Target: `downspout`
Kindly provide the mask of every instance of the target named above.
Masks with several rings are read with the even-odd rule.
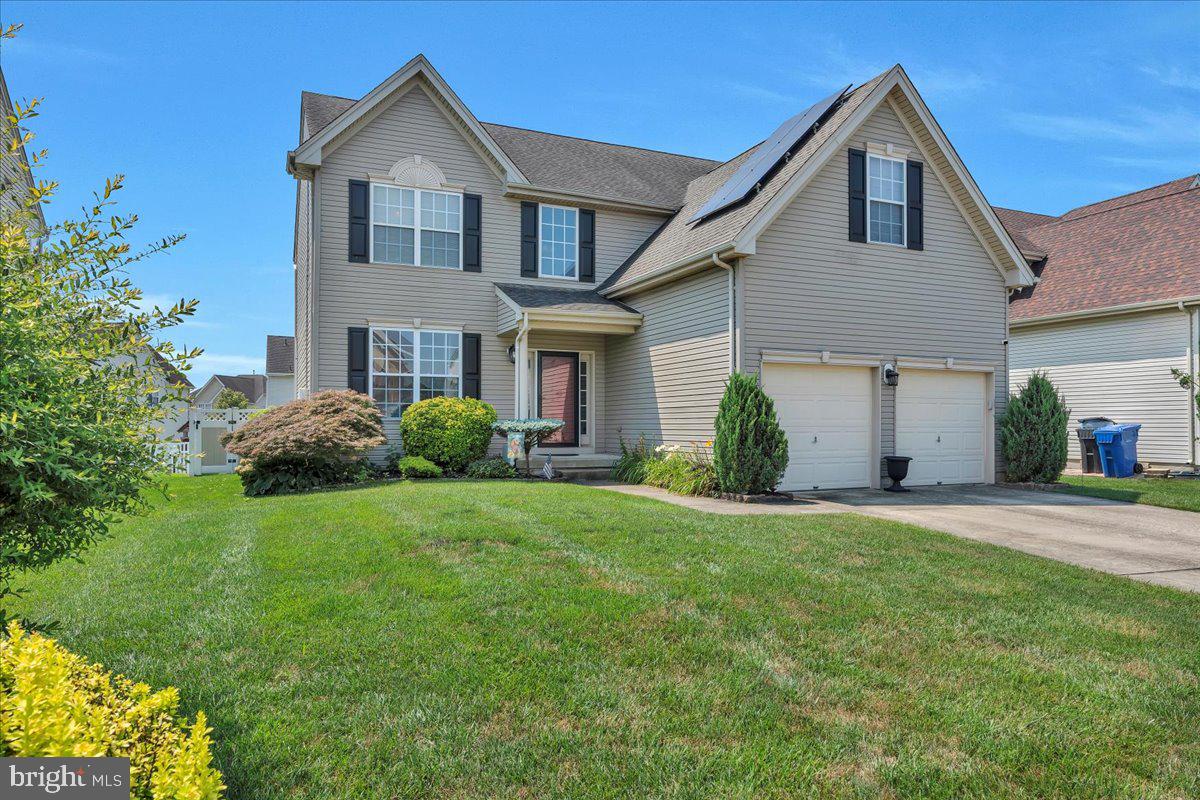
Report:
[[[1200,392],[1200,387],[1197,383],[1197,371],[1196,360],[1198,320],[1200,309],[1189,310],[1181,300],[1178,304],[1179,310],[1188,316],[1187,371],[1190,377],[1190,385],[1188,389],[1189,451],[1189,461],[1191,466],[1195,467],[1197,463],[1197,393]]]
[[[735,266],[722,260],[715,251],[711,257],[714,265],[727,271],[728,286],[727,291],[728,305],[729,373],[733,374],[736,370],[736,354],[737,350],[736,337],[735,275]]]

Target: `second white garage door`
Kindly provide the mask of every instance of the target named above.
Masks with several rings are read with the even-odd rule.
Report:
[[[872,396],[874,385],[870,368],[808,365],[765,364],[762,372],[764,389],[773,398],[780,423],[788,438],[789,462],[780,488],[784,490],[803,490],[866,487],[870,485],[872,466],[873,405]]]
[[[925,485],[984,482],[986,478],[985,466],[986,378],[985,373],[930,370],[902,369],[896,396],[896,454],[913,458],[906,484]]]

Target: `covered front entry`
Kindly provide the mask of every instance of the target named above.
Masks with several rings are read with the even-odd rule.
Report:
[[[763,388],[774,400],[777,416],[788,440],[789,462],[780,488],[789,491],[867,487],[872,486],[878,473],[875,373],[870,367],[788,363],[764,363],[762,370]]]
[[[913,457],[906,485],[934,485],[990,482],[987,469],[990,435],[988,428],[988,376],[984,372],[911,369],[902,369],[896,396],[896,454]]]
[[[589,407],[591,402],[588,390],[588,384],[592,371],[590,367],[594,360],[593,353],[544,350],[537,350],[536,355],[536,376],[537,416],[564,420],[564,427],[542,443],[542,447],[568,447],[591,446],[591,437],[588,422],[594,415]]]

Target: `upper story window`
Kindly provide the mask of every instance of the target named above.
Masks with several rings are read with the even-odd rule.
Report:
[[[905,246],[905,161],[868,154],[868,177],[867,184],[868,206],[868,241]]]
[[[454,193],[372,184],[371,220],[372,238],[371,261],[376,262],[458,269],[462,267],[462,196]]]
[[[398,419],[407,407],[418,400],[441,396],[461,397],[461,332],[453,331],[372,328],[371,334],[370,393],[385,417]]]
[[[546,205],[540,205],[539,276],[578,279],[578,209]]]

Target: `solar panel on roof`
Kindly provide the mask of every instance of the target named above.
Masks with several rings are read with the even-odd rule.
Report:
[[[811,130],[850,89],[849,85],[818,102],[803,112],[789,119],[777,128],[691,218],[689,222],[696,222],[744,199],[797,143]]]

